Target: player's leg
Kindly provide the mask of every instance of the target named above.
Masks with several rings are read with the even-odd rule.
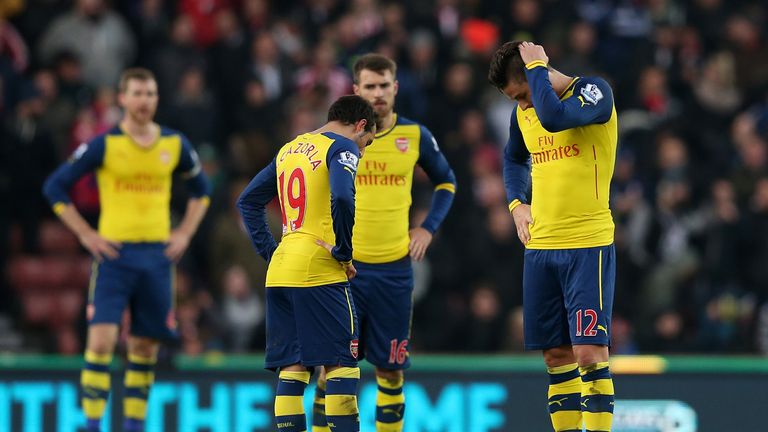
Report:
[[[326,389],[327,385],[325,368],[322,367],[317,368],[318,374],[313,404],[312,427],[312,432],[330,432],[327,422],[325,408]]]
[[[174,314],[175,294],[175,265],[164,255],[165,245],[161,243],[124,245],[123,250],[132,253],[132,264],[140,276],[138,282],[133,289],[130,302],[131,320],[131,329],[128,350],[128,362],[124,378],[125,394],[123,401],[124,427],[125,431],[143,431],[147,410],[147,402],[154,380],[154,370],[157,360],[157,353],[160,340],[171,340],[176,338],[176,322]]]
[[[124,431],[130,431],[143,432],[146,415],[149,392],[154,382],[154,368],[157,361],[157,356],[160,342],[156,339],[131,335],[128,340],[128,362],[126,368],[124,380],[125,392],[123,402],[124,424]]]
[[[357,368],[358,346],[358,327],[354,304],[346,282],[316,287],[293,290],[293,303],[301,352],[301,364],[307,367],[325,366],[327,380],[325,402],[327,424],[332,432],[359,432],[359,414],[356,393],[361,371]]]
[[[405,397],[403,392],[404,378],[403,370],[389,370],[376,367],[377,392],[376,429],[379,432],[400,432],[403,428],[403,421],[405,406]]]
[[[306,431],[306,419],[303,402],[304,390],[309,381],[310,374],[305,367],[300,364],[301,360],[297,330],[292,297],[293,288],[266,288],[266,330],[267,340],[265,358],[265,368],[279,371],[274,408],[276,430],[283,432],[301,432]]]
[[[524,289],[524,321],[525,347],[529,350],[542,350],[547,368],[550,383],[548,389],[548,408],[553,429],[559,432],[582,431],[582,420],[579,402],[581,390],[578,367],[570,347],[567,315],[564,305],[560,279],[556,270],[558,257],[556,251],[542,250],[527,250],[525,253],[523,283]]]
[[[276,392],[274,411],[277,431],[282,432],[304,432],[307,430],[306,425],[306,416],[304,410],[303,398],[305,390],[310,378],[310,372],[303,366],[299,364],[293,364],[279,368],[279,377]]]
[[[105,410],[111,387],[111,378],[109,369],[118,335],[118,327],[130,293],[130,287],[136,279],[136,274],[123,265],[125,259],[122,255],[115,260],[106,260],[93,267],[89,292],[89,303],[87,307],[87,316],[89,323],[85,355],[85,362],[81,375],[82,405],[87,421],[86,429],[90,432],[100,431],[100,423]]]
[[[550,382],[548,393],[548,401],[551,420],[555,431],[581,431],[582,419],[580,406],[581,390],[581,381],[578,366],[571,345],[565,345],[544,350],[543,354]]]
[[[409,348],[410,328],[412,313],[413,274],[409,256],[396,262],[383,264],[369,264],[357,263],[358,276],[351,281],[353,294],[359,315],[364,317],[361,324],[361,345],[364,349],[364,357],[376,367],[377,394],[376,405],[376,431],[381,432],[402,432],[405,410],[404,377],[403,370],[410,366]]]
[[[105,410],[111,387],[111,379],[109,368],[118,334],[118,325],[102,323],[100,324],[91,324],[88,329],[85,356],[85,362],[81,374],[82,405],[87,421],[86,429],[90,432],[100,432],[100,422]]]
[[[573,255],[566,287],[567,308],[569,312],[573,350],[579,366],[581,381],[581,399],[580,403],[586,431],[610,431],[614,404],[614,388],[609,366],[610,325],[612,310],[615,273],[615,251],[613,245],[609,246],[569,251]]]

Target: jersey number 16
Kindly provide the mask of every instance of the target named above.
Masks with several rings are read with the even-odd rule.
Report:
[[[291,172],[286,186],[285,181],[285,172],[280,172],[279,177],[279,198],[281,206],[282,222],[285,232],[289,227],[291,231],[295,231],[301,228],[304,222],[306,207],[306,183],[305,176],[301,168],[296,168]],[[291,213],[298,211],[298,215],[288,223],[288,210],[289,206],[293,210]]]

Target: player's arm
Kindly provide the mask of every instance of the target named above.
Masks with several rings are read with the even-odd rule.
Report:
[[[417,261],[421,260],[425,254],[434,234],[445,219],[452,205],[455,194],[457,182],[454,174],[446,159],[440,150],[434,137],[428,129],[421,125],[420,130],[419,158],[417,163],[424,169],[434,186],[434,190],[429,211],[421,226],[410,231],[410,241],[409,248],[410,256]]]
[[[265,209],[268,203],[272,201],[278,194],[277,186],[276,163],[274,159],[271,163],[263,169],[254,177],[241,194],[237,202],[237,206],[253,244],[258,253],[269,263],[273,254],[277,247],[277,243],[270,230],[267,222]]]
[[[543,61],[539,60],[528,63],[525,71],[531,93],[532,102],[542,126],[550,132],[556,132],[571,128],[593,124],[601,124],[606,122],[611,118],[613,103],[613,96],[609,85],[601,78],[581,79],[574,88],[573,95],[565,100],[561,101],[553,89],[548,74],[548,69]]]
[[[203,172],[202,167],[197,154],[186,137],[182,135],[181,140],[182,144],[179,162],[176,169],[184,180],[190,197],[187,202],[185,213],[181,222],[171,233],[165,253],[173,261],[179,260],[187,248],[192,237],[195,233],[207,211],[210,201],[210,186],[207,178]]]
[[[104,137],[101,136],[87,143],[80,144],[68,161],[58,167],[46,180],[43,187],[43,193],[52,207],[54,212],[77,237],[81,243],[94,257],[97,261],[101,261],[105,256],[110,259],[118,258],[119,244],[107,241],[94,229],[86,222],[69,198],[68,192],[82,176],[97,169],[103,162],[105,151]]]
[[[527,203],[526,196],[530,171],[530,154],[526,146],[517,121],[516,108],[512,111],[509,138],[504,150],[503,173],[505,188],[508,200],[508,207],[514,218],[518,236],[522,243],[526,245],[530,238],[529,227],[533,222],[531,215],[530,207]]]
[[[346,267],[350,265],[352,260],[352,233],[355,219],[355,179],[359,157],[359,148],[350,140],[343,140],[339,139],[334,142],[328,152],[327,164],[328,166],[331,197],[331,214],[336,243],[330,250],[333,257]]]

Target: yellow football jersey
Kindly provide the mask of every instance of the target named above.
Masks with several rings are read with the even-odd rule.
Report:
[[[353,254],[355,260],[375,264],[395,261],[406,256],[409,251],[409,213],[412,201],[413,172],[417,163],[423,168],[436,186],[435,191],[445,190],[453,194],[455,190],[455,177],[430,132],[424,126],[397,115],[392,127],[377,134],[374,141],[366,150],[364,157],[360,162],[356,179],[356,200],[355,223],[353,234]],[[434,231],[444,215],[430,218],[429,230]],[[440,212],[447,212],[450,205],[450,199],[443,207]]]
[[[117,127],[79,147],[70,160],[51,175],[46,183],[45,193],[58,214],[69,201],[67,193],[72,184],[84,174],[95,171],[100,201],[99,233],[106,239],[121,242],[163,242],[169,238],[171,221],[170,214],[171,185],[174,171],[179,171],[187,180],[192,189],[189,195],[207,200],[208,186],[197,156],[186,138],[174,130],[161,128],[160,135],[150,148],[139,146],[133,139]]]
[[[320,239],[332,245],[336,243],[331,212],[331,195],[328,162],[332,145],[337,141],[326,134],[318,134],[306,133],[299,136],[282,147],[278,153],[275,161],[278,196],[283,217],[283,233],[282,240],[272,256],[267,273],[266,287],[309,287],[348,281],[346,275],[340,263],[324,248],[315,243]],[[350,167],[358,165],[356,155],[341,155],[350,160]],[[352,168],[348,168],[353,176]]]
[[[517,123],[530,156],[532,187],[531,210],[534,223],[530,228],[531,239],[526,246],[532,249],[564,249],[602,246],[612,244],[614,237],[614,226],[609,206],[609,190],[615,162],[617,141],[617,118],[615,107],[611,105],[611,113],[607,122],[590,124],[551,133],[542,126],[534,109],[516,110]],[[561,96],[562,101],[571,97],[580,98],[582,106],[590,102],[581,95],[573,95],[576,86],[572,84],[567,92]]]

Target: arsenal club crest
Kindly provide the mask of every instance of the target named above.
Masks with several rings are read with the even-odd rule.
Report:
[[[355,339],[350,342],[350,352],[353,358],[357,359],[358,357],[358,348],[359,344],[358,339]]]
[[[166,150],[161,150],[159,157],[160,161],[164,164],[168,164],[170,162],[171,158],[171,157],[170,153]]]
[[[398,137],[400,138],[396,138],[395,143],[398,150],[404,153],[408,150],[409,146],[409,142],[408,138],[402,137]]]

